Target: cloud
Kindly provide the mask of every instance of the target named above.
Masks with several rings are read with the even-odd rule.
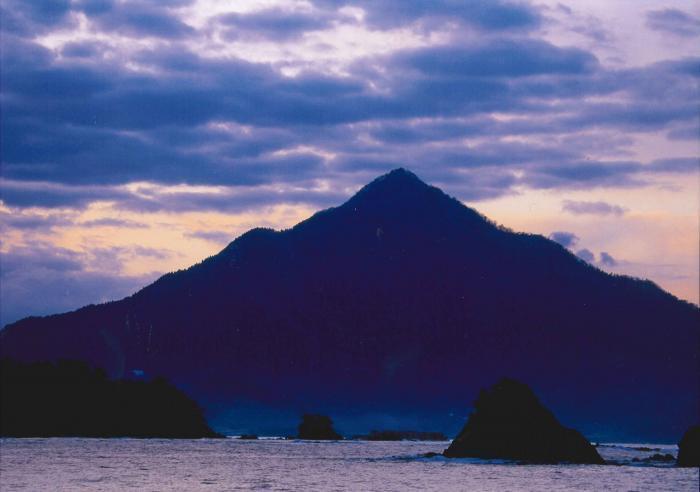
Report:
[[[74,251],[63,248],[53,246],[43,243],[38,243],[29,247],[18,250],[12,250],[0,256],[0,260],[3,266],[2,271],[2,275],[11,275],[15,272],[24,270],[25,266],[40,270],[54,271],[60,273],[73,272],[82,270],[82,264],[80,260],[80,255]],[[3,287],[8,286],[4,282]]]
[[[6,0],[0,7],[0,18],[2,18],[2,30],[8,33],[30,36],[49,30],[63,24],[70,22],[69,16],[70,10],[70,0],[47,0],[39,2],[28,2],[20,0]]]
[[[608,253],[604,251],[600,253],[600,263],[605,266],[609,267],[613,267],[617,265],[618,262]]]
[[[302,68],[294,77],[285,76],[274,64],[253,62],[234,57],[208,57],[178,40],[147,44],[128,53],[111,52],[109,64],[103,57],[104,43],[71,42],[59,50],[43,49],[30,40],[11,35],[3,49],[2,176],[12,182],[56,184],[45,196],[31,196],[26,186],[9,186],[4,201],[18,206],[84,204],[96,199],[102,189],[105,200],[130,198],[116,186],[133,182],[237,186],[306,183],[331,176],[341,189],[358,183],[357,173],[408,166],[430,178],[435,166],[448,166],[453,190],[464,190],[463,199],[478,199],[511,193],[516,184],[536,188],[574,188],[646,185],[648,173],[695,171],[690,164],[625,162],[603,157],[591,161],[586,154],[591,151],[621,155],[634,141],[610,130],[650,132],[690,125],[698,120],[691,102],[698,99],[695,78],[697,60],[687,59],[616,71],[600,65],[594,55],[584,49],[558,46],[519,29],[514,36],[488,37],[466,44],[455,38],[433,46],[367,56],[351,64],[344,74]],[[530,22],[492,23],[491,28],[534,26],[543,20],[535,7],[507,2],[439,3],[427,5],[404,2],[403,23],[445,14],[487,28],[494,11]],[[312,26],[314,13],[324,26],[341,15],[335,5],[321,2],[310,10],[258,11],[221,18],[242,29],[299,34]],[[111,32],[105,22],[120,24],[124,8],[135,15],[156,10],[164,16],[177,16],[182,3],[155,4],[143,2],[125,4],[73,2],[73,8],[86,12],[99,29]],[[398,8],[398,3],[364,5],[369,20]],[[620,101],[601,104],[584,98],[613,95]],[[480,169],[484,178],[475,178],[467,171],[484,166],[501,167],[500,171]],[[467,183],[489,183],[483,190],[468,191]],[[72,186],[73,198],[60,191],[62,185]],[[497,113],[518,113],[516,118],[495,118]],[[481,137],[479,144],[465,144],[469,137]],[[272,13],[292,16],[277,21]],[[215,196],[210,198],[212,206],[222,204]],[[183,37],[206,35],[187,31]]]
[[[141,275],[126,275],[121,272],[125,263],[139,257],[166,259],[174,255],[172,251],[137,246],[129,247],[98,247],[82,252],[59,247],[43,241],[35,241],[31,243],[12,247],[0,255],[0,282],[2,286],[0,293],[0,327],[29,315],[45,315],[75,309],[87,304],[106,302],[130,295],[156,278],[159,274],[155,272]]]
[[[0,231],[6,232],[10,230],[41,230],[48,231],[56,227],[67,225],[72,223],[73,214],[69,213],[59,214],[40,214],[18,210],[12,210],[10,211],[0,211]]]
[[[232,233],[223,231],[217,231],[201,230],[203,231],[198,231],[188,232],[184,235],[189,238],[198,239],[218,244],[228,244],[233,238]]]
[[[264,185],[220,188],[213,192],[209,191],[196,192],[190,191],[171,191],[157,186],[140,192],[116,203],[116,207],[124,210],[144,212],[166,211],[171,212],[205,211],[240,212],[280,203],[291,204],[311,204],[318,207],[331,206],[343,201],[347,198],[345,194],[336,191],[328,190],[323,191],[312,188],[313,183],[309,183],[309,187],[296,187],[290,188],[277,186],[273,187]]]
[[[80,227],[86,227],[90,228],[97,227],[106,227],[129,228],[149,228],[148,224],[125,219],[121,219],[108,217],[86,221],[79,223]]]
[[[695,157],[693,158],[675,158],[655,160],[645,168],[645,171],[657,173],[692,173],[700,170],[700,158]]]
[[[367,21],[371,27],[382,29],[392,28],[410,23],[430,24],[448,21],[459,21],[473,28],[486,32],[499,32],[516,30],[530,30],[539,27],[542,21],[542,15],[536,7],[525,3],[500,0],[473,0],[466,2],[451,0],[435,0],[431,1],[419,0],[358,0],[351,5],[361,7],[366,14]],[[345,0],[316,0],[315,4],[322,7],[335,8],[345,4]]]
[[[564,231],[555,231],[550,234],[549,238],[554,241],[560,244],[566,248],[570,248],[576,245],[579,241],[579,237],[573,233]]]
[[[576,254],[578,257],[591,264],[595,262],[595,254],[589,250],[584,248],[576,252]]]
[[[587,38],[598,45],[610,45],[614,38],[613,34],[599,17],[590,14],[584,14],[560,3],[553,7],[547,8],[547,13],[553,16],[563,24],[564,29]]]
[[[189,2],[150,2],[146,0],[127,0],[118,2],[107,1],[91,2],[78,2],[78,7],[82,6],[82,12],[102,30],[135,37],[150,37],[171,39],[189,36],[195,32],[193,28],[181,20],[168,8],[175,6],[185,4]]]
[[[681,10],[672,8],[648,11],[646,14],[646,24],[650,29],[682,37],[694,37],[700,35],[700,19],[689,14]]]
[[[600,201],[594,202],[565,200],[562,206],[562,210],[578,215],[581,214],[604,215],[615,215],[619,216],[624,214],[626,210],[622,207],[604,202]]]
[[[687,126],[681,126],[671,129],[666,135],[668,140],[686,140],[695,141],[700,139],[700,127],[696,121]]]
[[[544,74],[580,74],[589,72],[597,68],[597,60],[593,55],[580,49],[568,48],[560,48],[542,41],[522,39],[516,41],[504,40],[492,41],[477,47],[444,46],[419,49],[394,56],[394,62],[400,66],[416,69],[433,77],[517,77]]]
[[[270,8],[268,9],[255,11],[243,14],[237,13],[225,14],[215,19],[219,24],[225,26],[224,37],[229,40],[244,39],[264,39],[278,41],[285,41],[300,37],[306,32],[326,29],[332,25],[333,17],[327,13],[316,11],[291,11],[278,8]]]
[[[549,239],[550,239],[560,244],[567,249],[573,249],[579,242],[579,237],[573,233],[564,231],[557,231],[549,234]],[[587,248],[582,248],[575,252],[576,256],[591,264],[596,264],[596,254]],[[611,255],[607,252],[604,251],[600,253],[599,265],[606,267],[614,267],[618,265],[618,261]]]
[[[110,201],[130,199],[132,195],[126,190],[108,186],[95,186],[91,185],[81,186],[69,186],[56,183],[8,180],[0,180],[0,198],[4,204],[12,207],[23,208],[37,207],[46,208],[64,208],[81,209],[86,207],[91,203],[99,201]]]
[[[101,303],[122,298],[133,293],[154,279],[155,275],[119,276],[87,271],[64,271],[44,268],[23,262],[24,268],[2,273],[3,288],[0,306],[0,327],[28,316],[40,316],[70,311],[88,304]],[[10,260],[4,260],[3,267]],[[38,304],[35,299],[43,300]]]
[[[604,162],[574,161],[541,166],[525,177],[524,181],[530,186],[536,188],[575,188],[605,186],[628,186],[641,185],[642,181],[637,176],[641,168],[641,164],[630,161],[616,161]]]
[[[64,45],[61,50],[61,55],[65,57],[71,57],[88,59],[99,56],[104,51],[108,49],[108,45],[102,43],[92,42],[69,42]]]
[[[564,231],[557,231],[549,234],[549,239],[550,239],[560,244],[567,249],[573,249],[579,242],[579,237],[573,233]],[[596,254],[587,248],[582,248],[575,252],[576,256],[591,264],[596,264]],[[604,251],[600,253],[599,265],[607,267],[613,267],[618,265],[618,261],[611,255],[607,252]]]

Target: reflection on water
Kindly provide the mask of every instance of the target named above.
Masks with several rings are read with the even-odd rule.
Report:
[[[559,466],[521,466],[512,464],[420,457],[423,453],[443,451],[447,443],[427,442],[315,442],[270,440],[248,441],[232,439],[214,440],[60,439],[0,439],[0,490],[56,491],[89,490],[111,491],[126,490],[244,490],[255,489],[278,490],[478,490],[501,492],[507,490],[699,490],[698,469],[679,469],[663,463],[651,466],[642,459],[656,453],[675,453],[675,446],[641,445],[600,446],[599,450],[604,459],[617,461],[618,466],[569,465]],[[631,449],[654,446],[653,450]]]

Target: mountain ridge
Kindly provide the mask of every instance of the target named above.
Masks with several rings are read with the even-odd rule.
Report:
[[[280,231],[257,228],[242,234],[219,253],[185,270],[170,273],[125,299],[46,318],[26,318],[0,331],[0,352],[22,359],[83,358],[117,376],[136,369],[168,377],[217,407],[240,398],[275,407],[380,407],[396,414],[410,407],[442,415],[471,401],[468,396],[498,377],[512,375],[527,381],[582,429],[594,429],[597,421],[616,423],[632,410],[634,398],[654,408],[628,423],[626,433],[639,433],[665,415],[676,423],[660,423],[661,434],[669,436],[691,420],[697,407],[697,331],[698,310],[649,282],[608,274],[580,260],[560,245],[539,235],[512,233],[405,170],[396,170],[369,183],[343,204],[317,213],[293,227]],[[616,402],[608,412],[603,402],[607,397]],[[625,401],[615,392],[620,386],[626,388]],[[633,387],[643,381],[649,385],[649,391]]]

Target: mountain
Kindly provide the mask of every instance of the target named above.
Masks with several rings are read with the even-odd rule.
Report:
[[[264,421],[263,412],[287,417],[275,419],[275,430],[292,432],[301,412],[332,414],[341,432],[351,435],[382,426],[457,432],[478,390],[508,376],[527,381],[565,425],[579,428],[589,437],[675,442],[698,417],[699,387],[700,311],[649,282],[601,272],[543,236],[513,233],[495,224],[407,171],[400,168],[371,182],[343,205],[320,212],[287,230],[254,229],[237,238],[218,254],[186,270],[168,274],[126,299],[58,315],[20,320],[0,331],[0,354],[25,361],[81,358],[117,377],[136,371],[167,377],[207,406],[217,428],[263,433],[271,423]],[[360,429],[365,416],[377,416],[371,425]]]

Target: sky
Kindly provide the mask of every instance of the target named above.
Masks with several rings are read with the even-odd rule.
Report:
[[[676,296],[698,304],[700,180],[700,3],[694,0],[511,1],[507,0],[159,0],[5,0],[1,7],[0,326],[27,316],[60,312],[129,295],[164,273],[198,263],[253,226],[286,228],[324,208],[339,204],[376,176],[402,166],[508,228],[548,236],[603,270],[650,279]]]

